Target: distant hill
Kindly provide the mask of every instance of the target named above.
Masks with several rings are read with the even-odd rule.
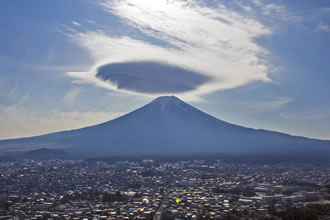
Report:
[[[18,158],[23,159],[66,159],[70,158],[70,154],[61,150],[56,150],[52,149],[40,148],[42,149],[38,149],[25,152],[19,155],[18,154]]]
[[[10,156],[6,156],[0,155],[0,162],[4,162],[13,161],[16,159]]]
[[[60,149],[70,153],[86,157],[128,155],[182,153],[206,153],[211,152],[238,155],[253,155],[257,156],[266,155],[276,155],[288,158],[301,158],[330,161],[330,141],[305,138],[272,131],[253,129],[232,124],[218,119],[201,111],[173,96],[163,96],[140,108],[119,118],[97,125],[74,130],[54,133],[35,137],[5,140],[0,141],[0,151],[23,151],[41,148]]]

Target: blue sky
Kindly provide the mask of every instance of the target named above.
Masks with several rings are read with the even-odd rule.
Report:
[[[204,111],[226,121],[249,127],[280,131],[291,134],[330,140],[330,0],[303,0],[277,1],[255,0],[216,1],[116,0],[93,1],[63,0],[41,0],[29,1],[5,0],[0,2],[0,139],[29,136],[77,128],[109,120],[133,110],[160,95],[175,95]]]

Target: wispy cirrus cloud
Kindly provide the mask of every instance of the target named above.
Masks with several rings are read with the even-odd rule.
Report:
[[[111,64],[121,63],[146,62],[166,64],[199,73],[212,80],[200,84],[192,90],[174,93],[187,99],[198,99],[202,96],[218,90],[234,88],[255,81],[271,81],[269,77],[270,67],[267,50],[256,43],[256,39],[265,36],[272,34],[272,30],[260,22],[256,17],[249,13],[249,9],[242,13],[229,8],[220,2],[214,8],[197,1],[137,0],[129,0],[125,1],[119,0],[114,1],[106,0],[101,5],[105,10],[119,18],[133,28],[137,29],[143,34],[166,43],[162,45],[150,41],[141,40],[129,35],[108,35],[105,30],[81,32],[74,32],[70,35],[74,41],[87,50],[96,63],[87,72],[69,72],[68,74],[82,82],[92,82],[99,86],[119,91],[149,95],[155,95],[171,93],[173,91],[163,91],[143,92],[121,87],[110,79],[101,79],[96,76],[100,67]],[[175,77],[169,77],[167,84],[175,83]],[[145,73],[140,73],[133,76],[145,78]],[[145,86],[155,87],[155,84],[146,84]],[[154,72],[154,78],[158,73]]]
[[[275,19],[284,21],[289,22],[299,22],[303,21],[303,17],[302,17],[299,15],[293,13],[286,7],[282,5],[273,3],[263,4],[261,2],[262,13],[267,16],[272,17]]]
[[[289,97],[276,97],[266,100],[255,103],[249,103],[249,106],[257,111],[273,111],[281,109],[281,108],[290,103],[293,101],[294,101],[294,99]]]
[[[81,26],[81,24],[75,21],[72,21],[72,24],[76,26]]]
[[[322,22],[321,22],[317,25],[316,30],[317,31],[330,32],[330,25],[326,24]]]

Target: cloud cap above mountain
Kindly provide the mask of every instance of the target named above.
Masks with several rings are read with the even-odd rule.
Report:
[[[105,29],[99,29],[95,31],[74,31],[71,35],[72,39],[82,47],[88,50],[95,61],[95,65],[87,72],[71,72],[67,74],[86,82],[92,82],[99,86],[115,90],[130,91],[135,93],[154,94],[153,89],[145,91],[137,89],[141,84],[140,80],[132,80],[129,89],[106,82],[97,77],[98,71],[102,66],[120,63],[130,65],[134,62],[144,62],[145,64],[160,63],[166,64],[197,73],[211,79],[199,86],[194,85],[187,89],[182,89],[179,82],[175,88],[164,89],[156,93],[167,94],[168,90],[189,100],[218,90],[234,88],[255,81],[270,81],[269,75],[270,69],[267,59],[268,51],[256,43],[256,39],[271,34],[271,30],[250,14],[237,11],[227,7],[220,2],[215,6],[210,6],[197,1],[179,1],[151,0],[141,1],[133,0],[119,1],[102,1],[101,6],[111,15],[123,22],[132,32],[123,33],[109,32]],[[175,74],[178,82],[185,77],[186,72],[182,71]],[[164,77],[164,75],[174,76],[170,71],[163,71],[156,77]],[[143,82],[147,88],[154,87],[152,80]],[[146,69],[143,74],[148,75],[152,74]],[[164,87],[168,86],[165,82]]]
[[[98,68],[96,76],[103,80],[114,84],[119,89],[128,90],[141,93],[157,94],[172,93],[177,93],[195,90],[199,86],[210,80],[210,78],[192,71],[186,70],[179,67],[169,65],[161,63],[151,62],[128,62],[126,63],[117,63],[104,65]]]

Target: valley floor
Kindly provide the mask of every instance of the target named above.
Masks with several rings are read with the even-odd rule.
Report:
[[[91,161],[75,160],[25,160],[4,162],[0,163],[0,219],[157,219],[295,219],[330,219],[330,192],[330,165],[282,164],[284,163],[270,165],[246,163],[232,163],[219,160],[193,160],[161,161],[147,159],[136,161],[103,161],[95,160]]]

